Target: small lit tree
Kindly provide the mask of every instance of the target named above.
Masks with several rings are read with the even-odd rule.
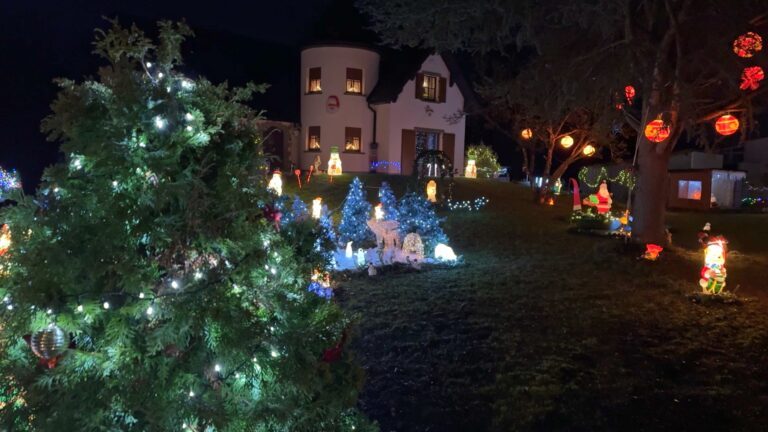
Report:
[[[490,147],[482,143],[469,146],[467,150],[467,159],[474,159],[478,175],[487,178],[492,178],[498,172],[501,167],[498,161],[498,157],[495,151]]]
[[[398,207],[399,219],[399,229],[402,235],[414,232],[420,235],[425,246],[425,252],[431,255],[434,251],[435,246],[439,243],[447,244],[448,238],[441,227],[443,220],[436,215],[433,205],[424,197],[418,193],[408,192],[401,199]]]
[[[398,220],[398,207],[397,200],[388,182],[384,181],[381,185],[378,195],[384,214],[383,220]]]
[[[351,241],[357,244],[366,242],[374,239],[373,234],[367,226],[367,222],[371,217],[372,206],[367,201],[363,185],[359,178],[355,177],[350,185],[349,191],[342,208],[341,221],[339,227],[339,241],[343,244]]]

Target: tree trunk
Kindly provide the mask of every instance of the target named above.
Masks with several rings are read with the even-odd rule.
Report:
[[[665,216],[667,200],[667,194],[669,189],[668,170],[668,164],[671,152],[667,150],[668,146],[664,146],[665,150],[658,152],[656,147],[664,143],[657,144],[648,141],[641,133],[638,137],[638,177],[635,195],[635,206],[632,212],[634,220],[632,228],[632,235],[635,240],[644,243],[652,243],[660,245],[666,245],[665,224]]]

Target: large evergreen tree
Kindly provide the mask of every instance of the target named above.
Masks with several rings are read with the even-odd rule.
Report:
[[[382,220],[398,220],[397,199],[391,187],[388,182],[384,181],[381,184],[378,194],[384,215]]]
[[[362,246],[358,244],[373,239],[373,234],[366,223],[371,217],[371,205],[367,202],[366,195],[363,185],[359,178],[355,177],[351,183],[342,208],[341,219],[338,230],[339,241],[344,244],[350,241],[354,242],[355,247]]]
[[[336,305],[307,291],[311,270],[327,265],[311,234],[299,243],[276,227],[274,204],[263,177],[265,163],[254,122],[258,115],[244,104],[263,85],[232,88],[182,76],[180,46],[192,33],[184,23],[160,22],[158,42],[154,42],[135,27],[125,28],[114,22],[109,30],[96,32],[95,52],[106,62],[95,78],[79,82],[58,80],[61,90],[42,126],[52,140],[59,141],[66,161],[48,168],[35,197],[15,193],[16,206],[3,208],[0,219],[10,225],[14,244],[2,257],[0,336],[0,429],[67,431],[123,430],[138,431],[267,431],[366,430],[371,426],[354,410],[359,374],[344,355],[335,362],[321,361],[325,349],[336,346],[348,322]]]

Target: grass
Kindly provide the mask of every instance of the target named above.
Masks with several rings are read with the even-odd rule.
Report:
[[[768,312],[764,271],[768,258],[762,240],[768,238],[768,215],[674,213],[669,215],[676,246],[655,263],[636,260],[639,252],[616,240],[567,233],[570,198],[564,197],[554,208],[534,205],[527,190],[511,183],[458,179],[455,193],[457,200],[485,196],[492,202],[479,213],[448,213],[445,228],[457,253],[464,256],[464,266],[391,273],[373,278],[360,274],[342,282],[337,298],[345,309],[360,317],[351,348],[368,373],[360,404],[365,412],[380,423],[382,431],[621,430],[761,430],[768,421]],[[735,290],[741,301],[734,303],[692,301],[690,294],[696,291],[702,253],[696,250],[696,231],[707,221],[730,239],[728,289]],[[300,193],[307,199],[320,195],[335,208],[343,200],[350,177],[335,179],[333,186],[320,176]],[[407,178],[362,175],[365,185],[375,188],[384,178],[400,193],[406,186]],[[368,200],[376,202],[372,189]]]

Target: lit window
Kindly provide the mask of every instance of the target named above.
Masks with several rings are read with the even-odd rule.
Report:
[[[362,94],[362,69],[348,68],[346,70],[346,93],[357,94]]]
[[[361,128],[347,127],[345,129],[345,152],[361,152]]]
[[[678,198],[683,199],[700,200],[702,196],[702,181],[680,180],[678,182]]]
[[[310,126],[308,129],[308,143],[307,148],[311,151],[315,151],[320,150],[320,126]]]
[[[318,93],[322,92],[321,83],[321,68],[319,67],[309,68],[309,72],[308,93]]]
[[[438,94],[437,86],[439,77],[432,75],[428,75],[424,74],[422,81],[422,88],[421,99],[428,101],[438,101]]]

